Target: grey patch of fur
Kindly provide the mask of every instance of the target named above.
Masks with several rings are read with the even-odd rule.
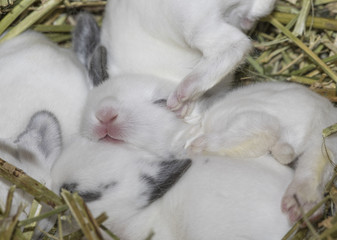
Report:
[[[19,156],[19,153],[17,149],[16,145],[13,145],[6,142],[1,142],[0,147],[0,152],[5,153],[11,156],[12,158],[13,159],[17,161],[21,162],[21,160]]]
[[[119,183],[116,181],[114,181],[108,184],[102,184],[102,188],[106,190],[112,188],[113,188]]]
[[[95,50],[92,56],[91,60],[89,64],[89,74],[90,78],[92,81],[94,86],[97,86],[109,78],[109,76],[107,70],[107,51],[105,47],[103,46],[98,46]]]
[[[167,99],[157,99],[159,100],[155,100],[153,103],[162,107],[166,107],[167,103]]]
[[[142,181],[145,181],[148,187],[148,191],[145,194],[149,195],[148,200],[148,205],[160,198],[181,178],[191,165],[192,161],[189,159],[184,160],[177,160],[163,161],[159,163],[159,171],[157,175],[153,177],[143,173],[140,177]]]
[[[92,81],[94,86],[99,85],[109,77],[107,70],[107,52],[106,48],[100,45],[100,29],[92,15],[88,13],[81,13],[77,18],[77,24],[73,32],[73,48],[79,60],[85,65],[88,70],[89,76]]]
[[[72,193],[73,193],[77,192],[82,198],[85,202],[90,202],[98,200],[103,196],[102,192],[94,190],[95,191],[89,191],[91,190],[85,191],[78,191],[77,189],[79,184],[77,183],[65,183],[61,186],[59,191],[61,192],[61,189],[64,189]]]
[[[61,193],[61,189],[64,189],[72,193],[76,192],[77,186],[78,188],[78,183],[66,183],[62,185],[59,190]]]
[[[30,121],[27,126],[25,131],[21,133],[18,137],[13,143],[19,143],[24,136],[35,130],[41,138],[37,142],[37,146],[42,154],[47,158],[51,153],[55,151],[55,147],[56,148],[62,149],[62,138],[60,125],[55,115],[48,111],[43,110],[36,113],[31,117]]]
[[[96,191],[81,191],[77,193],[82,197],[85,202],[90,202],[98,200],[102,197],[102,192]]]
[[[84,65],[88,67],[89,63],[90,57],[93,53],[95,49],[98,45],[100,41],[100,30],[98,25],[92,15],[88,13],[82,12],[84,13],[79,14],[77,18],[77,23],[72,34],[73,34],[73,48],[78,58]]]

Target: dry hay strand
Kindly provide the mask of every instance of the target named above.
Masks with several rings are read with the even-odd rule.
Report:
[[[12,239],[25,240],[33,239],[33,233],[39,220],[55,216],[58,220],[54,228],[47,233],[39,229],[43,234],[45,239],[57,239],[72,240],[81,239],[84,235],[87,240],[103,240],[102,231],[104,231],[115,240],[119,239],[101,224],[107,219],[107,216],[103,213],[96,218],[94,218],[82,198],[76,193],[71,193],[63,189],[60,197],[40,183],[26,174],[21,170],[1,159],[0,160],[0,176],[13,184],[9,190],[4,210],[0,208],[0,240],[8,240]],[[10,212],[12,207],[13,195],[16,188],[20,188],[34,197],[33,203],[29,206],[30,209],[26,219],[19,221],[19,217],[27,206],[21,205],[16,209],[12,209],[17,212],[14,216],[10,216]],[[63,236],[62,225],[61,223],[62,219],[71,225],[70,217],[74,218],[80,229]],[[54,209],[40,215],[41,207],[40,203],[45,203]],[[59,237],[54,236],[57,230]]]
[[[76,21],[74,19],[77,14],[82,11],[86,11],[92,13],[96,18],[99,23],[101,23],[104,9],[106,2],[101,0],[81,1],[55,0],[0,0],[0,35],[7,31],[5,35],[0,39],[0,43],[11,39],[29,28],[39,32],[43,32],[45,34],[53,41],[59,43],[68,43],[68,47],[71,39],[71,32]],[[3,3],[2,1],[9,1]]]
[[[337,72],[337,5],[337,0],[321,0],[311,1],[307,0],[299,1],[281,1],[279,0],[273,13],[269,16],[263,18],[251,34],[255,48],[253,53],[247,59],[247,64],[243,69],[240,77],[242,81],[290,81],[299,83],[307,86],[316,92],[328,98],[333,102],[337,102],[336,92]]]

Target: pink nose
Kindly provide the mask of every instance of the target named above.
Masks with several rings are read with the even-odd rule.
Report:
[[[104,108],[97,111],[95,116],[100,122],[105,124],[114,121],[117,117],[118,116],[117,111],[111,108]]]

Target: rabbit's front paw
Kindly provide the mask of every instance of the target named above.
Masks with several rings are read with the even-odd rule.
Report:
[[[172,111],[176,113],[178,117],[183,118],[187,116],[193,111],[195,103],[194,100],[198,98],[203,92],[200,87],[199,84],[199,79],[194,77],[190,77],[183,80],[169,97],[167,103],[168,108]]]

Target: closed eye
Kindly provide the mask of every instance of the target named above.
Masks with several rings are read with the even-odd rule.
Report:
[[[167,99],[157,99],[159,100],[155,100],[153,103],[160,106],[164,106],[162,107],[166,106],[167,102]]]

